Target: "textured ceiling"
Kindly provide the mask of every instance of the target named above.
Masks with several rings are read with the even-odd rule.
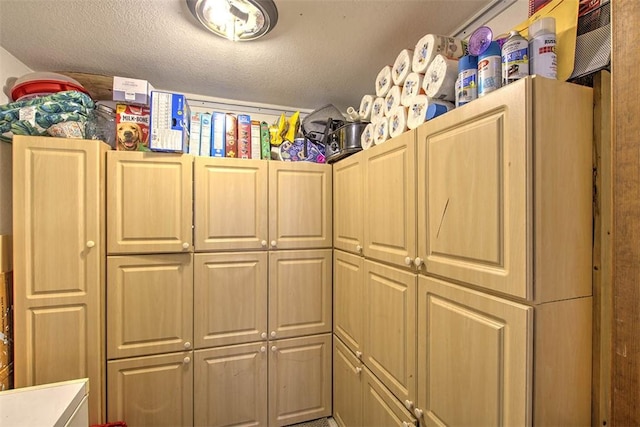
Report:
[[[217,37],[198,26],[183,0],[0,0],[0,45],[34,71],[66,71],[130,77],[149,80],[156,88],[190,94],[299,108],[315,109],[330,102],[344,111],[349,106],[358,107],[363,95],[373,93],[376,76],[383,66],[393,64],[401,49],[412,48],[425,33],[450,34],[488,4],[492,0],[353,0],[349,1],[275,0],[279,13],[278,25],[267,36],[254,42],[236,43]]]

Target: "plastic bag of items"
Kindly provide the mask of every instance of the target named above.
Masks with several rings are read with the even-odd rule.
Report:
[[[15,102],[0,106],[0,141],[11,142],[14,135],[32,135],[39,136],[46,135],[73,138],[84,138],[84,124],[94,108],[94,102],[88,95],[77,91],[64,91],[41,97]]]

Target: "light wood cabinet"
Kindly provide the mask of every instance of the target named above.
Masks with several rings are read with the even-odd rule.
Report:
[[[107,190],[107,253],[112,254],[139,253],[170,253],[189,252],[193,250],[192,213],[193,193],[193,157],[185,155],[164,153],[109,151],[107,155],[107,175],[109,183]]]
[[[344,344],[360,358],[363,354],[364,335],[365,289],[364,258],[338,250],[334,250],[333,291],[334,300],[333,305],[334,334],[340,338]]]
[[[331,415],[332,409],[332,384],[331,380],[332,364],[332,352],[331,333],[275,341],[270,343],[269,366],[268,372],[269,380],[269,426],[284,426]]]
[[[194,371],[195,376],[194,387],[194,425],[216,427],[239,425],[268,426],[267,385],[267,375],[268,353],[266,343],[252,343],[204,350],[196,350],[194,360],[195,364]]]
[[[361,151],[339,162],[333,164],[333,200],[334,204],[333,221],[333,236],[334,248],[358,254],[363,254],[365,213],[364,196],[364,180],[365,152]]]
[[[193,348],[193,275],[192,254],[154,254],[147,255],[110,256],[107,260],[107,358],[111,359],[188,350]]]
[[[365,311],[364,355],[363,359],[365,364],[396,397],[402,401],[416,401],[416,311],[417,279],[415,274],[365,259],[364,265]]]
[[[529,398],[529,389],[532,378],[534,308],[420,275],[419,281],[418,354],[419,389],[416,406],[428,424],[453,425],[531,425],[531,406]]]
[[[363,426],[372,427],[414,427],[418,424],[413,416],[383,384],[373,375],[369,369],[365,367],[363,371]]]
[[[108,389],[107,393],[108,403],[108,418],[109,422],[124,421],[131,427],[155,426],[164,427],[193,426],[193,351],[107,361]]]
[[[194,188],[195,200],[194,209],[195,251],[250,250],[266,250],[268,246],[268,162],[258,160],[200,157],[194,159]],[[288,196],[296,197],[295,193]]]
[[[199,253],[194,255],[194,307],[193,311],[194,331],[194,344],[196,349],[267,340],[267,311],[268,303],[267,252],[240,252],[238,253]]]
[[[305,162],[285,162],[269,161],[269,246],[271,250],[280,249],[332,248],[332,217],[333,207],[331,165]]]
[[[16,387],[30,386],[88,377],[92,388],[89,397],[90,423],[100,423],[104,418],[104,313],[103,309],[105,278],[104,168],[107,145],[98,141],[41,137],[16,136],[13,141],[14,330],[15,337],[14,378]]]
[[[591,295],[592,153],[592,89],[539,77],[532,77],[517,82],[451,112],[418,128],[418,256],[424,260],[424,272],[481,287],[491,291],[535,302],[545,302]]]
[[[269,256],[269,339],[279,339],[307,335],[332,332],[332,252],[329,248],[322,250],[288,251],[270,251]]]
[[[416,256],[416,145],[414,132],[406,132],[377,147],[365,151],[366,157],[364,192],[366,212],[364,216],[364,253],[366,257],[406,267],[412,267]]]
[[[590,425],[592,182],[592,89],[535,76],[510,84],[491,95],[469,103],[364,153],[365,228],[364,233],[364,336],[361,343],[365,371],[370,370],[401,404],[415,412],[423,423],[441,425]],[[338,300],[343,283],[353,284],[358,264],[341,253],[336,259],[336,332],[350,349],[357,349],[345,327],[353,303]],[[334,215],[341,216],[351,208],[342,202]],[[409,282],[420,281],[418,294],[410,290]]]
[[[340,427],[356,427],[363,426],[363,374],[363,365],[360,359],[357,358],[340,339],[334,336],[333,341],[333,418]]]

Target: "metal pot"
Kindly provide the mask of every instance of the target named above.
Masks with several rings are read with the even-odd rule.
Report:
[[[347,123],[341,126],[334,131],[327,134],[325,143],[326,149],[326,156],[327,162],[331,163],[336,161],[349,155],[362,150],[361,143],[361,136],[368,122],[353,122],[351,123]]]

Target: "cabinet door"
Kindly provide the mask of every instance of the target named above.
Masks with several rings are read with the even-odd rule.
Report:
[[[185,155],[165,153],[110,151],[107,156],[107,174],[109,181],[107,189],[107,252],[111,254],[128,253],[155,253],[188,252],[192,249],[192,169],[193,157]]]
[[[366,170],[365,189],[364,235],[365,239],[364,252],[365,256],[403,266],[412,265],[416,256],[416,204],[415,192],[416,187],[415,162],[415,132],[406,132],[401,135],[369,150],[365,151]]]
[[[532,201],[527,180],[532,163],[531,152],[531,85],[528,79],[506,87],[489,97],[480,98],[459,111],[453,111],[418,128],[419,149],[418,208],[420,223],[418,228],[419,256],[425,259],[427,272],[481,286],[522,298],[531,298],[532,290],[527,287],[527,273],[532,267],[527,257],[531,240],[532,218],[528,209]]]
[[[466,425],[511,426],[531,425],[532,419],[531,409],[533,344],[533,308],[431,278],[419,276],[418,332],[418,407],[427,423],[438,425]]]
[[[396,268],[365,260],[365,305],[365,317],[364,358],[365,364],[392,392],[399,400],[415,400],[416,386],[416,275]]]
[[[269,335],[271,339],[277,339],[328,332],[332,331],[332,252],[329,248],[324,250],[288,251],[270,251],[269,256]]]
[[[102,306],[104,299],[104,160],[108,145],[95,141],[42,137],[16,136],[13,141],[14,323],[15,339],[14,371],[16,388],[89,377],[92,387],[90,398],[90,423],[99,423],[104,417],[103,389],[104,331],[104,316]]]
[[[267,342],[195,351],[194,358],[195,365],[194,392],[194,425],[215,427],[230,426],[267,426]]]
[[[107,348],[108,359],[136,356],[192,349],[193,325],[193,279],[192,254],[159,254],[157,255],[122,256],[110,256],[107,260]]]
[[[270,343],[271,347],[269,351],[269,426],[281,426],[293,424],[328,416],[332,413],[331,401],[332,353],[331,334],[318,335],[284,340],[277,340]]]
[[[238,249],[257,250],[267,248],[268,238],[267,202],[268,198],[268,175],[267,162],[259,160],[201,157],[196,157],[194,161],[195,174],[194,189],[195,194],[194,217],[194,243],[196,251],[214,251]]]
[[[396,397],[373,375],[366,367],[363,372],[363,423],[359,425],[370,427],[413,427],[417,425],[416,420]],[[411,407],[411,404],[406,405]]]
[[[195,348],[200,348],[267,340],[267,252],[243,252],[240,253],[194,254],[195,267],[194,280],[194,318]]]
[[[334,249],[334,289],[333,293],[334,297],[333,309],[334,313],[334,333],[360,358],[362,358],[364,333],[364,277],[363,258]]]
[[[107,418],[108,422],[125,421],[128,427],[142,427],[147,426],[162,427],[193,426],[193,373],[192,352],[183,352],[119,360],[107,362],[108,387],[107,391],[108,403]]]
[[[269,236],[271,249],[327,248],[332,247],[332,174],[330,165],[305,162],[268,162],[269,166]]]
[[[333,164],[333,197],[334,201],[333,228],[334,236],[333,240],[335,248],[358,254],[362,253],[364,241],[363,177],[363,164],[364,152],[359,152]]]
[[[333,344],[333,417],[340,427],[358,427],[362,426],[363,412],[362,401],[363,393],[363,367],[362,362],[334,335]]]

